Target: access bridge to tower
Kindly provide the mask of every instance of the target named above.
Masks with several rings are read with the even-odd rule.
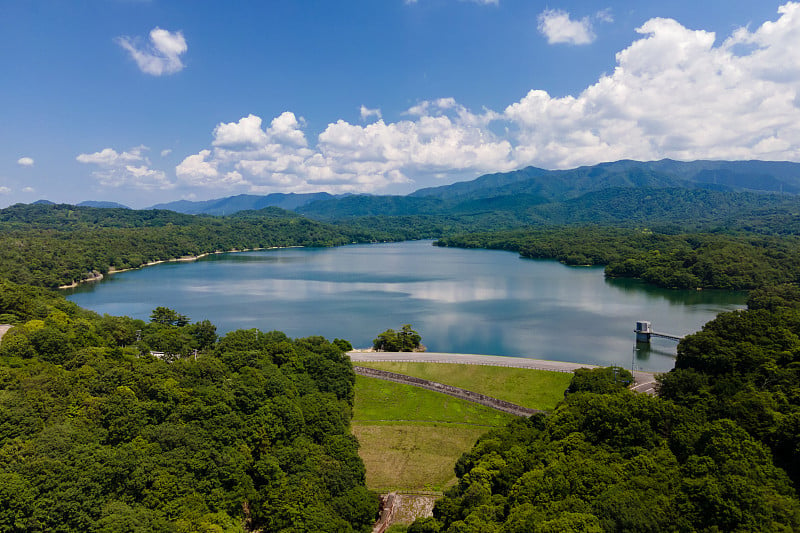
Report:
[[[637,342],[649,343],[652,337],[657,337],[677,341],[683,340],[683,336],[675,335],[667,333],[657,332],[652,329],[652,325],[650,321],[637,321],[635,332]]]

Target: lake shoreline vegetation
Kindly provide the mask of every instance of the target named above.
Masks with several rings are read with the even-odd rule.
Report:
[[[448,247],[496,249],[517,252],[521,257],[531,259],[554,259],[570,266],[605,266],[605,277],[639,279],[652,285],[672,289],[703,289],[750,290],[766,286],[795,282],[800,278],[800,238],[793,236],[709,233],[660,233],[648,229],[593,226],[539,229],[525,229],[449,236],[436,240],[434,245]]]
[[[435,200],[394,201],[395,213],[385,216],[364,210],[365,218],[347,215],[347,203],[379,209],[381,198],[346,198],[343,209],[324,203],[331,216],[323,222],[274,208],[222,218],[157,211],[18,205],[0,211],[0,322],[14,325],[0,342],[0,529],[11,531],[369,531],[377,513],[377,496],[365,487],[364,467],[351,428],[355,376],[345,352],[349,342],[320,338],[290,339],[282,333],[238,329],[218,338],[210,321],[194,323],[174,310],[156,308],[150,322],[98,314],[77,307],[50,289],[100,273],[220,250],[278,246],[322,246],[424,237],[438,239],[438,245],[508,249],[526,257],[605,266],[608,277],[632,277],[664,287],[750,290],[747,310],[721,314],[679,343],[675,369],[658,377],[658,397],[636,394],[585,373],[551,414],[518,419],[485,434],[455,464],[456,483],[434,507],[433,517],[417,520],[407,532],[704,531],[800,531],[800,251],[796,197],[699,189],[658,192],[631,189],[591,191],[582,196],[535,202],[520,189],[522,204],[507,199],[487,202],[498,208],[481,211],[481,199],[465,199],[443,216],[408,208],[438,204]],[[638,207],[630,199],[657,198]]]
[[[197,216],[157,210],[140,211],[118,208],[100,208],[80,207],[64,204],[46,205],[14,205],[0,211],[0,278],[23,284],[56,288],[119,271],[218,252],[291,247],[324,247],[355,243],[366,243],[395,240],[390,233],[379,230],[318,222],[277,208],[267,208],[258,214],[244,212],[228,217]]]
[[[110,275],[127,272],[165,263],[176,262],[192,262],[209,256],[234,253],[241,253],[257,251],[272,250],[292,248],[300,248],[303,246],[275,246],[271,247],[258,247],[252,248],[224,250],[218,250],[211,252],[207,252],[196,255],[188,255],[175,258],[153,261],[144,264],[136,267],[118,269],[111,265],[105,274],[95,270],[87,273],[90,276],[79,280],[75,280],[69,284],[58,286],[57,289],[62,290],[75,288],[82,284],[101,281],[105,279],[105,275]]]

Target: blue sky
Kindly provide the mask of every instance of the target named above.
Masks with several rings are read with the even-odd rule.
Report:
[[[44,198],[54,201],[110,200],[137,207],[178,199],[200,200],[243,193],[330,191],[403,194],[424,187],[475,178],[481,174],[524,167],[565,168],[620,159],[759,159],[800,161],[800,4],[730,0],[654,2],[404,0],[244,2],[100,0],[0,1],[0,207]]]

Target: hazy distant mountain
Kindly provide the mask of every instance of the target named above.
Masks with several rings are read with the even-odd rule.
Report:
[[[309,217],[326,220],[379,215],[396,216],[420,215],[477,216],[505,213],[505,220],[520,223],[553,223],[590,222],[655,219],[675,221],[685,216],[693,218],[736,213],[736,201],[743,200],[749,207],[775,204],[788,193],[793,196],[800,191],[800,163],[754,161],[705,161],[683,162],[666,160],[651,162],[626,160],[564,170],[551,171],[531,166],[514,172],[488,174],[471,181],[419,190],[407,196],[379,196],[361,195],[313,202],[294,210]],[[763,198],[711,195],[703,193],[760,193]]]
[[[41,199],[31,203],[33,204],[30,205],[55,205],[55,203],[51,201],[43,199]]]
[[[157,204],[148,209],[164,209],[189,214],[230,215],[245,210],[258,210],[268,207],[277,207],[288,210],[292,210],[317,200],[327,200],[335,197],[328,193],[321,192],[317,193],[290,194],[275,193],[264,196],[244,194],[240,195],[204,201],[189,201],[183,200],[167,203]]]
[[[375,215],[398,216],[422,214],[439,214],[445,211],[447,207],[441,198],[420,198],[408,196],[388,196],[353,195],[338,199],[332,198],[313,202],[295,209],[298,213],[315,218],[324,219],[334,219],[355,216],[368,216]]]
[[[481,176],[472,181],[460,182],[449,185],[420,189],[410,194],[411,197],[435,197],[443,199],[461,198],[461,199],[482,197],[486,198],[500,195],[495,192],[507,185],[525,181],[549,174],[551,171],[531,166],[520,170],[510,172],[489,174]]]
[[[267,207],[276,207],[320,219],[336,219],[378,215],[397,216],[420,215],[466,215],[496,212],[510,213],[520,219],[536,218],[549,215],[556,219],[564,219],[563,209],[579,207],[587,213],[593,210],[592,203],[599,207],[626,189],[652,190],[673,189],[795,194],[800,193],[800,163],[760,161],[703,161],[683,162],[665,159],[660,161],[643,162],[624,160],[566,170],[548,170],[532,167],[510,172],[488,174],[471,181],[418,190],[406,196],[345,195],[336,196],[326,193],[292,194],[275,193],[266,196],[242,195],[199,202],[181,201],[155,205],[151,209],[165,209],[188,214],[230,215],[242,211],[257,211]],[[581,203],[563,204],[587,195]],[[602,219],[601,212],[595,209],[595,216]],[[604,191],[610,191],[603,195],[591,195]],[[550,203],[561,204],[546,207]]]
[[[83,207],[106,208],[117,208],[130,209],[130,207],[119,203],[107,201],[84,201],[76,205]]]

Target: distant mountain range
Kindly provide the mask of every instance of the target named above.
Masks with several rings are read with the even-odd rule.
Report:
[[[650,201],[653,197],[665,201],[669,198],[681,205],[703,199],[698,206],[706,205],[708,214],[714,212],[713,206],[724,205],[733,208],[735,203],[728,196],[687,194],[677,192],[690,190],[723,193],[758,193],[769,198],[747,200],[747,205],[774,203],[778,197],[787,199],[800,193],[800,163],[760,161],[704,161],[682,162],[665,159],[658,161],[644,162],[625,160],[566,170],[548,170],[530,167],[511,172],[488,174],[469,181],[418,190],[406,196],[344,195],[335,196],[324,192],[300,194],[239,195],[204,201],[179,201],[154,205],[148,209],[164,209],[186,214],[231,215],[244,211],[258,211],[268,208],[279,208],[317,219],[328,220],[370,216],[459,215],[484,215],[488,213],[512,213],[516,220],[526,223],[586,220],[597,221],[614,218],[610,213],[646,215],[642,210],[666,212],[664,206]],[[112,202],[81,202],[80,206],[125,208],[126,206]],[[53,203],[42,199],[37,203]],[[631,205],[640,199],[642,203]]]
[[[75,205],[82,207],[105,208],[117,208],[130,209],[129,207],[115,202],[105,201],[85,201]],[[56,205],[55,202],[43,199],[37,201],[31,203],[34,205]]]
[[[85,201],[76,205],[83,207],[106,208],[115,208],[130,209],[130,207],[119,203],[107,201]]]
[[[421,189],[407,196],[352,196],[335,200],[321,200],[296,208],[297,212],[313,218],[338,219],[358,216],[383,215],[475,214],[500,211],[522,214],[530,221],[542,219],[553,213],[559,221],[568,218],[565,214],[579,208],[585,214],[587,209],[601,216],[600,209],[621,194],[633,200],[634,196],[622,194],[624,190],[639,191],[647,197],[647,191],[670,190],[703,190],[721,193],[760,193],[769,196],[794,195],[800,192],[800,163],[745,161],[698,161],[686,163],[670,160],[643,162],[625,160],[566,170],[551,171],[529,166],[517,171],[484,175],[474,180],[438,187]],[[683,202],[691,196],[673,194]]]
[[[551,201],[567,200],[588,193],[610,188],[630,187],[643,188],[708,188],[717,190],[796,193],[800,192],[800,164],[788,162],[746,161],[705,161],[683,162],[666,159],[660,161],[642,162],[627,160],[581,167],[575,169],[550,171],[533,167],[511,172],[485,175],[472,181],[419,190],[409,195],[413,197],[429,197],[445,199],[471,199],[495,197],[522,193],[536,195]]]
[[[191,201],[183,200],[155,205],[147,209],[165,209],[187,214],[204,214],[220,216],[229,215],[246,210],[258,210],[268,207],[277,207],[287,210],[294,210],[315,201],[333,199],[337,197],[325,192],[314,193],[294,194],[275,193],[264,196],[243,194],[229,197],[204,201]]]

